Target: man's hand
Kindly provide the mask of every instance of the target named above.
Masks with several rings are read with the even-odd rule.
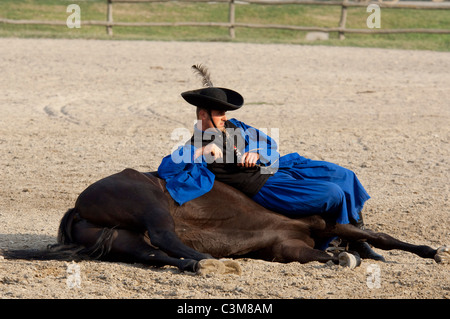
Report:
[[[254,152],[246,152],[248,153],[244,153],[241,159],[241,162],[237,164],[239,165],[237,166],[243,166],[247,168],[254,167],[259,159],[259,154]]]
[[[211,143],[201,148],[199,148],[195,151],[194,155],[194,159],[197,159],[199,156],[204,155],[208,158],[206,159],[213,158],[215,162],[218,158],[223,158],[223,153],[221,149],[215,144]]]

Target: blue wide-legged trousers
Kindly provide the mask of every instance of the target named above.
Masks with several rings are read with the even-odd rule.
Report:
[[[280,168],[274,175],[270,177],[253,199],[264,207],[276,212],[293,217],[298,217],[316,214],[335,219],[337,223],[344,224],[359,220],[359,214],[364,204],[370,197],[358,179],[354,172],[336,164],[324,161],[319,161],[303,158],[304,160],[290,168]]]

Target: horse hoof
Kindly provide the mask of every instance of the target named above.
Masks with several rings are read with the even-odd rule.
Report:
[[[450,263],[450,248],[446,246],[443,246],[438,248],[434,258],[437,263],[448,264]]]
[[[344,267],[348,267],[351,269],[353,269],[360,265],[361,261],[360,258],[354,255],[347,252],[343,252],[339,254],[339,265]]]
[[[225,267],[224,263],[216,259],[203,259],[198,262],[198,265],[197,274],[200,275],[204,276],[210,274],[223,274],[225,271]]]
[[[225,265],[220,261],[216,259],[203,259],[198,262],[198,267],[197,274],[201,275],[214,274],[221,274],[225,272]]]
[[[220,260],[214,259],[203,259],[198,262],[197,274],[201,275],[214,274],[234,274],[241,275],[242,271],[241,266],[236,261],[232,260],[224,259]]]
[[[225,268],[225,274],[235,274],[240,276],[242,274],[242,270],[240,264],[237,262],[233,260],[227,259],[221,259],[220,261],[224,264]]]

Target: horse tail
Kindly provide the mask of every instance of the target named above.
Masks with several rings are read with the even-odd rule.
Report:
[[[72,233],[72,226],[74,221],[81,219],[75,209],[69,209],[63,217],[58,231],[58,244],[49,247],[49,249],[55,252],[66,254],[66,253],[75,255],[79,259],[100,259],[108,254],[111,250],[114,239],[115,228],[103,228],[102,231],[95,244],[89,247],[85,247],[78,244],[73,240]]]
[[[77,217],[78,215],[75,208],[71,208],[65,213],[60,222],[60,225],[58,230],[57,241],[59,245],[69,245],[74,244],[74,241],[72,235],[72,228],[73,222]]]
[[[76,261],[84,259],[77,255],[77,253],[81,248],[77,245],[68,245],[62,246],[56,245],[52,245],[46,249],[8,249],[0,251],[0,256],[6,259],[12,259],[35,260],[55,260]]]

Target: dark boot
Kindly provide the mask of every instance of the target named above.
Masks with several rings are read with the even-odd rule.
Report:
[[[370,259],[377,260],[385,262],[385,258],[381,255],[372,250],[371,246],[368,243],[364,241],[349,241],[347,244],[347,248],[349,251],[353,251],[357,252],[360,256],[361,258],[366,259]],[[360,213],[359,211],[359,220],[357,221],[351,221],[351,223],[363,231],[365,228],[361,211]]]
[[[366,242],[360,241],[353,241],[348,243],[348,250],[350,251],[354,251],[358,253],[362,259],[368,259],[377,260],[385,262],[385,258],[381,255],[372,250],[371,246]]]

